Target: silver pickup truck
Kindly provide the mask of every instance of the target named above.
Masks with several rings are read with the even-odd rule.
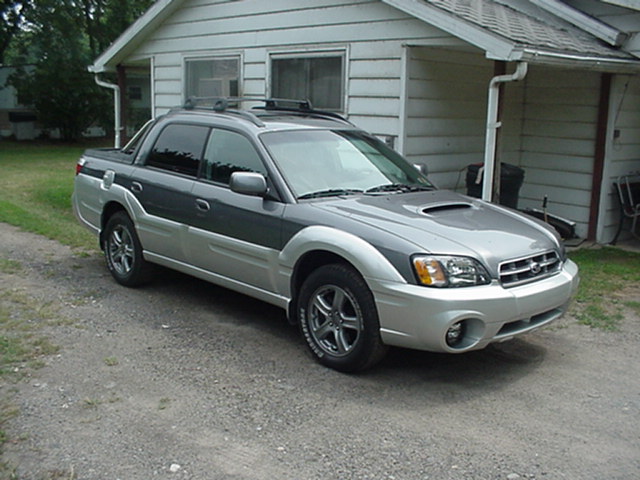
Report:
[[[78,162],[73,204],[78,220],[98,235],[111,274],[120,285],[135,286],[151,279],[152,264],[169,267],[284,308],[291,322],[298,324],[313,356],[322,364],[343,371],[357,371],[373,366],[390,346],[454,353],[468,352],[536,329],[562,316],[578,285],[578,271],[551,227],[515,211],[447,191],[436,189],[424,174],[383,143],[335,114],[316,111],[303,101],[286,107],[270,99],[261,107],[248,110],[232,109],[224,99],[209,108],[189,106],[172,111],[150,123],[123,150],[87,150]]]

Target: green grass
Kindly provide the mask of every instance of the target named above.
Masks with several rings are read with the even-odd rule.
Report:
[[[0,146],[0,221],[14,225],[31,232],[40,234],[70,246],[85,249],[96,249],[96,239],[76,221],[71,208],[71,199],[77,159],[88,145],[84,144],[70,145],[52,143],[14,142],[2,140]]]
[[[605,330],[615,331],[619,328],[619,324],[623,317],[625,307],[636,311],[640,310],[637,302],[623,302],[621,294],[628,288],[637,285],[640,280],[640,254],[610,247],[583,249],[573,252],[570,256],[580,267],[581,283],[573,309],[573,313],[580,323]]]

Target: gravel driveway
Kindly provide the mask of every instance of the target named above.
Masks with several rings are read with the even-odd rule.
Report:
[[[365,374],[349,376],[319,366],[310,358],[296,329],[288,325],[280,309],[173,272],[161,270],[153,284],[136,290],[115,285],[98,256],[80,257],[58,243],[0,224],[0,258],[17,261],[23,266],[16,274],[0,273],[1,297],[20,295],[48,309],[58,321],[44,329],[51,341],[61,347],[59,354],[45,358],[46,365],[16,385],[3,384],[1,394],[18,406],[20,414],[5,426],[9,438],[2,459],[16,466],[19,480],[78,479],[120,480],[151,479],[408,479],[640,479],[640,319],[629,312],[618,333],[593,330],[568,317],[539,332],[474,353],[453,356],[392,349],[381,365]]]

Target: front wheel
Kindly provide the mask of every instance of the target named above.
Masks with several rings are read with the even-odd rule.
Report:
[[[312,272],[302,285],[298,299],[298,317],[302,332],[312,353],[319,362],[326,366],[345,372],[354,372],[363,370],[372,366],[384,356],[386,348],[382,343],[379,332],[379,321],[372,293],[359,273],[349,266],[342,264],[332,264],[323,266]]]
[[[108,221],[105,228],[104,252],[108,269],[116,281],[122,285],[132,287],[140,285],[149,280],[151,266],[143,259],[142,248],[133,223],[128,215],[124,212],[116,212]]]

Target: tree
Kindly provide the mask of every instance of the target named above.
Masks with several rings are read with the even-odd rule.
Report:
[[[35,58],[35,68],[27,70],[23,69],[10,76],[9,82],[16,88],[20,102],[34,107],[38,113],[40,123],[47,128],[59,128],[64,140],[75,140],[91,125],[96,122],[106,126],[112,124],[110,104],[112,100],[108,92],[96,85],[87,67],[111,42],[151,4],[153,0],[30,0],[31,8],[25,9],[19,32],[12,35],[14,61],[21,63],[28,58]]]
[[[31,8],[31,3],[27,1],[0,0],[0,66],[4,63],[5,53],[9,47],[13,39],[21,30],[25,21],[25,16]]]

